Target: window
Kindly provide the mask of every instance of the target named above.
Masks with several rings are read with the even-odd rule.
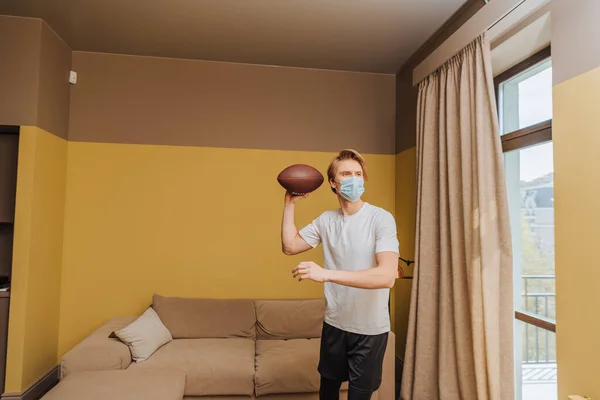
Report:
[[[506,178],[513,249],[515,328],[515,364],[516,400],[557,400],[556,379],[556,368],[555,311],[556,307],[554,252],[554,206],[552,120],[552,66],[550,46],[495,78],[495,83]]]

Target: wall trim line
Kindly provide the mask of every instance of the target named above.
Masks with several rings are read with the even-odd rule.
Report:
[[[37,400],[39,399],[50,390],[59,382],[60,374],[60,365],[55,365],[52,369],[31,384],[22,392],[3,393],[0,400]]]

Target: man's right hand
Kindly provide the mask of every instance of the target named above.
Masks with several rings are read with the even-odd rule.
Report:
[[[303,199],[307,198],[310,194],[311,193],[308,193],[304,195],[294,195],[287,191],[286,190],[284,201],[286,205],[293,204],[294,204]]]

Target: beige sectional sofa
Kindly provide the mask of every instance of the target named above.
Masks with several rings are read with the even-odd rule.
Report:
[[[324,299],[275,300],[176,298],[153,295],[152,307],[174,339],[160,348],[142,363],[133,361],[129,347],[111,334],[133,322],[137,317],[117,317],[109,320],[63,356],[61,360],[61,382],[45,396],[43,400],[100,399],[204,399],[231,400],[235,399],[318,400],[319,377],[317,367],[324,308]],[[394,334],[390,333],[384,361],[382,385],[372,399],[394,400]],[[347,383],[343,384],[340,398],[346,399]]]

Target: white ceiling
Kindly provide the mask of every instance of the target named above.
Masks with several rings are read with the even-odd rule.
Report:
[[[467,0],[328,0],[324,1],[296,0],[0,0],[0,15],[10,15],[42,18],[66,41],[73,50],[181,58],[380,73],[396,73],[405,61]]]

